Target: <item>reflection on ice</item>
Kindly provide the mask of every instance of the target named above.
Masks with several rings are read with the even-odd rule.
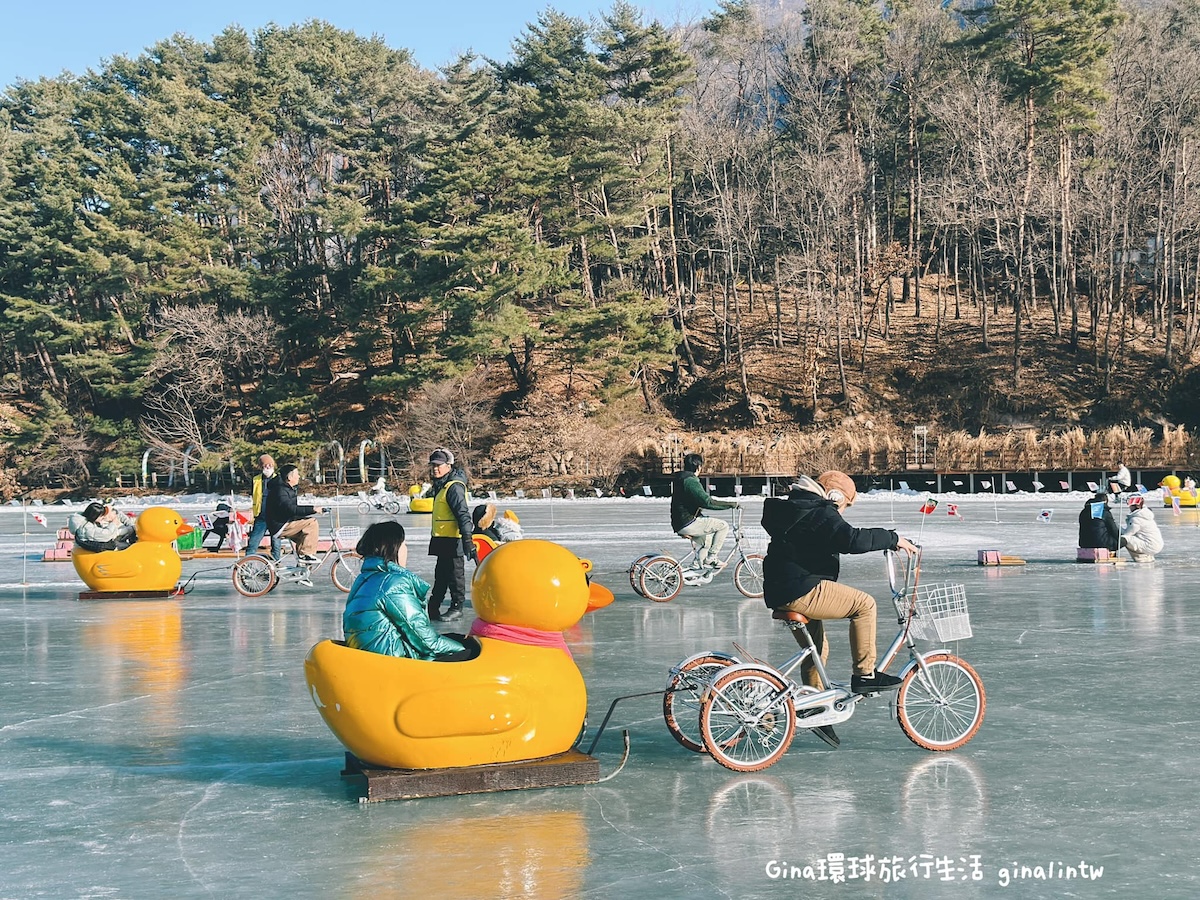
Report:
[[[906,740],[883,702],[867,705],[839,730],[843,746],[833,751],[801,730],[786,755],[768,771],[741,777],[678,745],[666,731],[657,696],[620,703],[598,751],[605,773],[621,758],[620,730],[630,730],[631,756],[623,772],[604,785],[358,806],[338,778],[344,751],[326,730],[304,688],[301,661],[317,639],[339,636],[343,598],[329,584],[248,600],[233,591],[227,561],[187,563],[195,588],[179,601],[81,603],[70,565],[31,562],[23,589],[21,510],[0,509],[0,786],[4,796],[0,896],[399,896],[519,896],[691,898],[813,896],[960,899],[965,886],[918,880],[896,885],[804,885],[769,880],[763,869],[771,859],[807,864],[831,854],[980,856],[986,878],[966,891],[977,897],[1015,897],[997,886],[998,869],[1048,859],[1085,858],[1106,869],[1085,896],[1200,897],[1191,820],[1200,804],[1194,701],[1171,680],[1200,632],[1200,513],[1156,513],[1168,545],[1152,566],[1091,566],[1074,563],[1079,497],[958,498],[960,517],[919,514],[919,496],[864,496],[847,516],[853,524],[891,526],[925,545],[923,581],[965,583],[975,637],[952,648],[976,667],[988,691],[987,721],[968,746],[948,754],[928,754]],[[791,636],[724,579],[655,605],[628,588],[627,565],[647,549],[674,547],[665,501],[520,502],[518,512],[528,535],[556,540],[595,562],[595,578],[615,591],[617,600],[566,634],[588,688],[590,736],[614,697],[662,688],[669,666],[701,649],[730,650],[734,639],[765,660],[783,660],[795,650]],[[887,609],[887,589],[878,555],[847,560],[842,579],[873,594]],[[849,675],[848,628],[828,628],[834,677]],[[975,551],[990,546],[1029,560],[1022,568],[979,568]],[[428,517],[405,517],[415,552],[428,536]],[[433,560],[416,551],[410,564],[429,581]],[[1022,896],[1060,896],[1025,883]],[[879,632],[885,641],[894,623],[881,613]],[[747,497],[747,523],[756,522],[757,501]],[[1041,508],[1055,509],[1049,525],[1036,521]]]

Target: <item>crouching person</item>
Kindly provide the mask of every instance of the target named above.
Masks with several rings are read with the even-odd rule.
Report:
[[[1146,562],[1153,561],[1156,554],[1163,550],[1164,542],[1152,511],[1144,505],[1144,496],[1136,494],[1129,498],[1128,502],[1130,513],[1120,539],[1120,545],[1128,550],[1131,558],[1137,562]]]

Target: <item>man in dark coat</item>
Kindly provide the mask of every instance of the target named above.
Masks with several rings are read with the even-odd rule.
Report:
[[[467,477],[461,468],[454,468],[454,455],[448,449],[438,448],[430,453],[429,462],[434,498],[428,555],[436,556],[433,585],[428,596],[428,610],[431,621],[456,620],[462,617],[466,594],[465,557],[477,562],[476,552],[472,537],[474,528],[467,500]],[[448,590],[452,604],[443,617],[440,607]]]
[[[1116,552],[1119,546],[1119,530],[1107,502],[1107,495],[1103,492],[1098,492],[1086,502],[1079,515],[1079,530],[1078,545],[1082,548],[1101,548]]]
[[[855,693],[871,693],[898,687],[901,679],[876,670],[876,600],[867,593],[836,583],[840,572],[840,553],[858,554],[887,549],[915,552],[917,547],[892,531],[880,528],[855,528],[843,519],[840,512],[854,502],[857,488],[847,474],[831,470],[814,480],[803,475],[786,498],[771,498],[764,501],[763,524],[771,539],[764,562],[764,602],[772,609],[789,609],[810,619],[807,627],[824,663],[829,653],[822,620],[849,618],[853,671],[851,687]],[[802,678],[813,687],[822,688],[815,666],[807,662],[802,668]],[[828,725],[821,729],[827,742],[836,745],[837,739]],[[798,644],[803,636],[794,631]]]
[[[323,507],[298,504],[296,487],[300,480],[299,469],[294,465],[285,465],[280,471],[278,478],[264,501],[268,534],[294,539],[300,561],[315,562],[319,531],[319,523],[312,516],[325,511]]]

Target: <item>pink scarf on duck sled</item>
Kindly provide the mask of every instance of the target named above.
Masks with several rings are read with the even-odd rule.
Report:
[[[541,647],[561,649],[569,658],[573,658],[561,632],[544,631],[526,627],[490,623],[476,617],[468,634],[477,637],[483,637],[520,644]]]

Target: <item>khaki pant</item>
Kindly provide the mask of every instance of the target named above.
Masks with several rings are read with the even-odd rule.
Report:
[[[869,675],[875,671],[876,657],[876,629],[877,607],[874,598],[862,591],[824,579],[811,592],[782,607],[806,616],[810,620],[807,626],[815,647],[819,649],[823,665],[827,662],[829,649],[822,620],[850,618],[850,641],[854,674]],[[816,667],[806,660],[801,669],[802,680],[810,686],[821,688]],[[793,637],[803,646],[803,634],[793,630]]]
[[[679,530],[677,534],[689,538],[695,547],[697,554],[695,562],[696,566],[701,566],[718,559],[730,527],[723,519],[706,516],[697,516],[693,521]]]
[[[289,521],[278,533],[276,537],[291,538],[296,542],[297,552],[301,555],[310,556],[314,555],[317,547],[319,531],[319,523],[314,517]]]

